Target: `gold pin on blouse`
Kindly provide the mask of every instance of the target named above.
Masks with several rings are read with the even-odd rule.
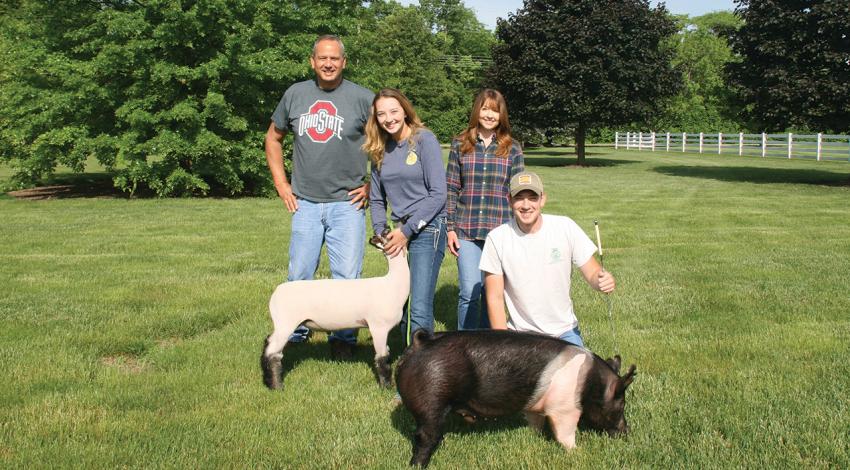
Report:
[[[411,150],[408,154],[406,158],[406,164],[409,165],[413,165],[417,163],[418,157],[415,151]]]

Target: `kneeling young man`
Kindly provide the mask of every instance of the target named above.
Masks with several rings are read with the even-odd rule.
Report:
[[[584,347],[570,295],[572,263],[579,267],[584,278],[592,288],[608,294],[615,289],[615,278],[603,269],[594,257],[596,246],[575,222],[567,217],[541,214],[546,198],[541,180],[535,173],[524,172],[514,176],[510,182],[510,196],[514,219],[491,231],[487,236],[479,267],[485,274],[485,288],[488,313],[492,328],[539,332],[560,338],[577,345]],[[505,304],[511,317],[506,318]]]

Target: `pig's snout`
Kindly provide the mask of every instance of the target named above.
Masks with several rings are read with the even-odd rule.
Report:
[[[629,434],[630,428],[626,422],[625,418],[621,418],[615,427],[607,429],[607,431],[610,437],[616,437],[623,436]]]

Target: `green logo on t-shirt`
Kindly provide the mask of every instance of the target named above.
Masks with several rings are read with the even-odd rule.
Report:
[[[550,263],[556,263],[560,261],[561,261],[561,251],[557,248],[552,248],[551,252],[550,253]]]

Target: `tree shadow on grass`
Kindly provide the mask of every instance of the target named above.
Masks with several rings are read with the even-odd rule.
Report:
[[[115,187],[113,180],[115,174],[103,172],[69,173],[55,174],[38,186],[7,192],[8,197],[24,200],[70,199],[77,198],[111,198],[130,199],[131,195]],[[192,198],[225,198],[230,199],[251,196],[248,192],[235,195],[231,194],[224,188],[218,185],[212,184],[206,194],[191,194]],[[141,186],[135,190],[132,195],[132,199],[148,199],[157,197],[155,192],[146,186]],[[180,195],[169,196],[177,199]]]
[[[787,169],[748,167],[683,166],[682,166],[664,166],[653,168],[656,172],[670,176],[701,178],[729,182],[746,182],[760,184],[782,183],[791,184],[805,184],[827,186],[850,187],[850,176],[846,173],[838,173],[820,170],[800,169]]]
[[[60,174],[52,176],[45,185],[8,192],[8,195],[17,199],[31,200],[86,198],[128,198],[127,194],[114,187],[112,174],[101,172],[97,173],[76,173]]]
[[[638,161],[615,159],[595,158],[587,158],[582,166],[578,166],[576,157],[539,157],[529,156],[525,161],[525,167],[568,167],[580,169],[585,168],[592,168],[613,167],[621,165],[639,163]]]

